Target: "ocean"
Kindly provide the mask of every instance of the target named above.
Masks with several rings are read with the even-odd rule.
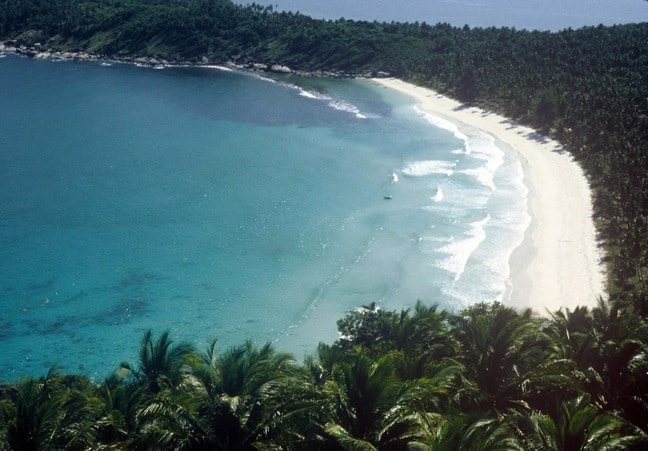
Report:
[[[299,12],[312,17],[330,20],[344,19],[386,22],[425,22],[429,24],[446,23],[459,27],[466,25],[473,27],[507,27],[519,29],[557,31],[569,28],[577,29],[586,26],[613,25],[648,21],[648,2],[643,0],[451,0],[261,0],[256,0],[257,4],[274,6],[275,10]],[[251,3],[243,0],[235,0],[241,4]]]
[[[375,301],[383,309],[411,308],[418,299],[455,312],[479,301],[506,300],[509,281],[508,259],[530,225],[526,188],[518,155],[497,145],[491,137],[419,111],[414,100],[368,81],[287,77],[276,79],[215,68],[167,68],[159,70],[126,64],[42,61],[7,55],[0,59],[0,238],[0,381],[46,373],[51,366],[101,379],[125,361],[135,364],[140,340],[148,328],[156,334],[169,329],[174,340],[194,343],[200,351],[215,337],[221,350],[250,338],[258,344],[269,342],[301,359],[323,341],[330,343],[337,338],[336,323],[346,312]]]

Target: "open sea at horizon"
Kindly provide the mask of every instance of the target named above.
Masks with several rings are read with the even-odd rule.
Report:
[[[275,10],[298,12],[318,19],[335,20],[342,18],[363,21],[425,23],[432,25],[439,23],[446,23],[458,27],[506,27],[520,29],[548,31],[557,31],[569,28],[575,29],[587,26],[614,25],[644,22],[648,21],[648,3],[644,0],[457,0],[264,0],[256,0],[257,4],[272,6]],[[241,4],[252,3],[244,0],[234,0]]]
[[[506,300],[510,255],[521,242],[530,222],[522,168],[517,154],[496,145],[491,137],[421,113],[412,99],[367,81],[302,78],[267,79],[257,75],[203,68],[144,69],[133,65],[42,61],[8,55],[0,59],[0,232],[0,381],[46,373],[52,365],[101,380],[123,361],[136,363],[139,342],[146,330],[170,330],[173,340],[193,342],[201,351],[214,336],[221,350],[249,339],[261,344],[271,340],[279,350],[294,353],[298,358],[315,351],[318,342],[337,339],[336,320],[361,305],[375,302],[383,309],[411,308],[417,299],[455,311],[479,301]]]

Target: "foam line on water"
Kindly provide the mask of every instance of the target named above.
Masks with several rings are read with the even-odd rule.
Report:
[[[455,161],[429,160],[425,160],[421,161],[411,162],[400,171],[406,176],[415,177],[419,177],[437,174],[451,176],[454,172],[457,162]]]
[[[494,191],[496,187],[493,181],[494,174],[503,163],[504,152],[498,148],[493,137],[480,131],[473,134],[471,133],[467,134],[461,131],[456,124],[446,119],[427,112],[422,111],[419,107],[415,106],[415,111],[436,127],[449,131],[458,139],[462,141],[464,145],[464,149],[457,149],[452,153],[459,154],[465,154],[485,162],[482,166],[461,171],[461,173],[474,177],[483,185]]]
[[[487,299],[506,303],[511,300],[511,255],[522,244],[526,231],[532,221],[528,211],[528,189],[524,183],[524,173],[518,156],[511,160],[508,160],[497,174],[495,180],[498,189],[489,200],[488,209],[491,219],[484,227],[486,237],[471,255],[470,264],[466,266],[460,281],[456,280],[451,284],[442,288],[443,294],[452,299],[457,306],[467,306]],[[479,280],[479,287],[475,286],[474,280]]]
[[[464,149],[456,151],[469,154],[472,152],[471,143],[468,136],[460,131],[456,124],[448,120],[430,113],[422,111],[418,106],[415,106],[415,111],[423,117],[430,123],[436,127],[449,131],[458,139],[464,143]]]
[[[367,119],[367,116],[364,114],[354,105],[345,101],[337,100],[332,100],[327,104],[331,107],[336,110],[350,113],[354,115],[359,119]]]
[[[256,72],[242,72],[243,75],[246,75],[256,79],[274,84],[278,84],[282,85],[289,86],[289,85],[285,83],[281,83],[274,79],[260,74]]]
[[[470,137],[472,151],[470,157],[480,161],[480,166],[476,168],[467,169],[460,172],[474,177],[483,185],[489,188],[493,191],[497,189],[493,179],[496,172],[502,165],[504,161],[504,152],[497,146],[493,137],[485,133],[481,132],[478,134]]]
[[[294,86],[298,91],[300,96],[315,100],[323,100],[328,101],[333,99],[329,96],[320,92],[307,90],[301,87],[292,85],[286,85],[289,86]]]
[[[469,259],[486,237],[485,227],[491,219],[490,213],[484,218],[469,224],[469,229],[464,233],[464,237],[456,238],[452,237],[445,245],[437,249],[437,252],[449,255],[438,263],[438,267],[454,274],[454,281],[459,280],[464,272],[467,263]]]
[[[234,70],[228,67],[223,66],[219,65],[207,65],[203,66],[198,66],[200,67],[204,67],[204,68],[216,70],[224,72],[234,72]]]
[[[288,83],[280,82],[281,85],[289,89],[297,90],[298,94],[299,95],[306,98],[317,101],[322,101],[327,102],[328,106],[338,111],[346,112],[352,114],[359,119],[367,119],[369,116],[361,112],[357,106],[345,100],[336,99],[322,92],[314,90],[310,90],[300,86]]]

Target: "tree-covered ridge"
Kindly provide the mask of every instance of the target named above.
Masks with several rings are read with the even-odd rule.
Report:
[[[621,314],[616,305],[601,304],[596,309],[579,308],[543,318],[496,304],[478,304],[456,315],[418,303],[412,311],[382,311],[373,304],[348,314],[337,323],[342,337],[331,345],[320,344],[316,353],[299,365],[291,355],[278,352],[269,344],[259,347],[247,342],[220,352],[214,339],[202,353],[187,343],[174,343],[166,332],[156,338],[149,330],[143,337],[137,364],[124,364],[98,386],[82,376],[60,374],[53,370],[46,377],[24,379],[0,391],[0,449],[172,449],[177,450],[230,449],[345,450],[466,449],[546,450],[643,449],[648,445],[648,358],[645,345],[646,323],[640,318]]]

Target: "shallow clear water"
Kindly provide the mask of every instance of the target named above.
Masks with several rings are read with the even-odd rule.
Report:
[[[45,372],[53,364],[101,379],[123,361],[135,362],[140,338],[149,327],[157,333],[170,328],[174,340],[188,340],[201,348],[214,336],[223,348],[250,338],[258,342],[274,341],[279,349],[301,355],[314,351],[318,342],[336,339],[335,321],[347,311],[374,301],[386,309],[409,307],[418,299],[450,309],[506,297],[509,255],[520,242],[529,222],[521,167],[516,154],[498,148],[491,138],[473,130],[458,130],[452,124],[419,112],[411,99],[364,81],[291,78],[278,81],[214,69],[171,68],[154,70],[129,65],[39,61],[9,56],[0,59],[0,232],[0,381]]]

